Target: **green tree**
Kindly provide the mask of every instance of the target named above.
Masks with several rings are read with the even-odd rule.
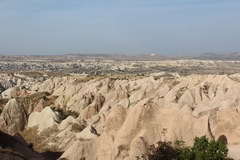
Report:
[[[228,151],[227,146],[223,141],[219,140],[215,141],[216,140],[213,140],[209,142],[205,135],[204,137],[196,138],[195,139],[193,148],[193,152],[195,156],[195,160],[224,160],[227,156]]]
[[[226,144],[224,144],[224,142],[217,140],[219,141],[213,141],[209,142],[206,150],[205,157],[206,160],[224,160],[227,156],[228,150]]]
[[[150,149],[149,155],[148,153],[149,160],[222,160],[226,159],[228,151],[227,146],[228,145],[221,140],[214,141],[216,140],[209,141],[206,137],[207,136],[203,136],[201,137],[197,137],[194,139],[194,143],[193,147],[187,147],[183,141],[177,141],[174,143],[163,141],[165,142],[159,142],[157,146],[151,145],[149,151]]]
[[[192,148],[192,150],[195,156],[195,160],[204,160],[204,157],[206,153],[206,149],[208,145],[208,143],[209,143],[207,138],[205,137],[207,136],[201,136],[203,137],[198,138],[200,137],[196,137],[194,140],[194,144]]]

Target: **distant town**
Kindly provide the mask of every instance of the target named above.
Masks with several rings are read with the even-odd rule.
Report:
[[[59,72],[77,74],[104,75],[102,74],[135,74],[142,73],[146,74],[164,71],[171,72],[177,72],[182,75],[197,74],[231,74],[235,73],[240,72],[240,54],[236,53],[227,55],[209,54],[203,54],[199,56],[192,57],[186,56],[163,56],[156,54],[149,54],[133,55],[131,56],[114,54],[110,55],[106,54],[97,54],[93,55],[79,54],[74,54],[54,56],[0,56],[0,71],[4,72],[7,71],[40,71]]]

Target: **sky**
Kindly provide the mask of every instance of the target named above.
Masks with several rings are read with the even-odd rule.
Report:
[[[154,53],[165,55],[193,55],[203,53],[225,53],[240,52],[240,0],[0,0],[0,54],[9,55],[36,55],[75,54],[79,53],[86,54],[131,54]]]

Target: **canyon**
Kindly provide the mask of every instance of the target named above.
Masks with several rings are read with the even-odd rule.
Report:
[[[89,160],[133,160],[148,152],[148,146],[156,143],[159,141],[173,141],[180,140],[185,141],[187,145],[192,146],[194,137],[206,136],[211,140],[216,139],[223,135],[227,137],[229,152],[229,157],[236,159],[240,157],[238,150],[240,149],[239,139],[240,135],[240,116],[239,112],[240,106],[240,74],[221,75],[213,74],[194,74],[182,76],[177,73],[169,72],[163,72],[144,74],[127,74],[95,75],[77,74],[46,76],[44,72],[39,72],[38,77],[27,76],[19,72],[14,73],[2,73],[0,82],[1,86],[0,115],[1,136],[6,135],[13,139],[17,135],[26,140],[25,145],[25,150],[15,150],[12,145],[1,146],[1,154],[6,155],[10,154],[16,156],[20,159],[26,156],[26,149],[30,150],[40,159],[52,159],[44,157],[47,153],[56,156],[60,159],[78,160],[82,158]]]

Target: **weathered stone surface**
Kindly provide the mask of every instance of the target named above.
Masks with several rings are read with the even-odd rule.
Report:
[[[19,132],[19,131],[23,130],[27,123],[27,114],[26,109],[15,99],[13,99],[9,101],[5,106],[0,117],[0,127],[2,131],[11,135],[15,135],[14,134]]]
[[[238,75],[231,76],[221,75],[192,75],[184,77],[165,77],[160,75],[130,79],[118,79],[102,78],[79,82],[78,76],[72,76],[53,78],[47,80],[42,83],[35,83],[28,92],[30,94],[16,100],[11,100],[6,104],[1,116],[0,122],[4,131],[10,134],[13,134],[23,129],[26,124],[28,114],[30,114],[28,123],[28,127],[35,126],[39,126],[39,133],[55,125],[59,128],[57,132],[46,138],[52,146],[58,146],[60,150],[65,152],[61,158],[76,159],[84,156],[88,160],[134,160],[138,156],[147,151],[147,146],[155,143],[161,140],[168,140],[170,141],[181,140],[185,141],[187,145],[192,145],[194,137],[206,135],[210,139],[216,139],[222,135],[226,136],[228,143],[234,150],[230,152],[236,156],[235,151],[237,147],[233,146],[239,143],[240,131],[240,116],[239,112],[240,108],[240,82],[236,80]],[[51,108],[62,111],[66,116],[62,119],[57,121],[55,112]],[[17,116],[19,120],[12,119]],[[8,96],[12,96],[12,91]],[[37,87],[38,92],[34,91]],[[46,107],[47,104],[52,107]]]
[[[45,108],[40,112],[32,112],[29,116],[28,123],[27,127],[31,127],[38,126],[39,133],[40,132],[42,132],[44,130],[54,126],[55,125],[59,123],[59,119],[55,112],[54,113],[50,107],[47,107]]]

